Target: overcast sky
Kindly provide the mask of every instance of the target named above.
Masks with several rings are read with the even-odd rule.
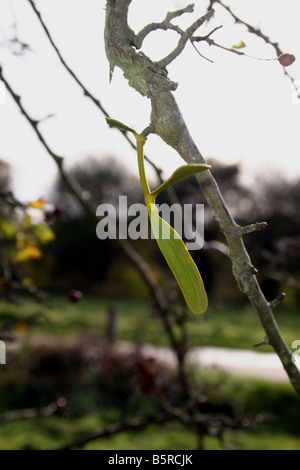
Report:
[[[207,157],[214,157],[224,162],[239,162],[245,176],[256,174],[259,170],[273,178],[277,170],[290,177],[300,177],[300,145],[299,141],[300,107],[295,101],[291,84],[277,61],[260,61],[235,55],[206,45],[197,46],[214,64],[202,59],[189,44],[183,54],[169,68],[169,79],[180,83],[175,94],[190,130],[202,154]],[[120,134],[108,128],[103,117],[91,102],[87,99],[60,64],[41,28],[27,0],[0,0],[1,61],[4,73],[20,95],[26,108],[33,117],[40,119],[52,113],[56,116],[44,121],[40,128],[52,148],[65,157],[68,166],[80,161],[83,165],[87,155],[94,155],[101,159],[108,155],[116,155],[132,171],[137,172],[136,156]],[[36,4],[67,62],[85,84],[99,99],[113,117],[140,131],[149,124],[150,102],[129,87],[121,72],[116,69],[112,82],[108,83],[108,66],[104,51],[103,31],[105,18],[105,0],[36,0]],[[0,157],[10,162],[14,171],[14,189],[21,199],[30,199],[45,196],[56,174],[55,166],[8,95],[5,104],[0,105]],[[251,24],[258,26],[287,52],[294,53],[298,60],[287,70],[300,82],[300,43],[299,30],[300,0],[226,0],[234,12]],[[274,49],[248,33],[244,27],[235,24],[226,13],[217,6],[215,17],[206,28],[199,30],[200,35],[218,25],[224,25],[214,36],[216,41],[228,48],[243,40],[248,47],[244,51],[250,55],[265,58],[275,57]],[[183,0],[133,0],[130,10],[129,23],[136,32],[149,22],[162,20],[168,11],[186,6],[190,2]],[[169,174],[183,161],[156,136],[149,136],[146,153]],[[145,41],[142,50],[154,60],[162,58],[175,47],[178,39],[176,33],[159,31],[151,34]],[[11,25],[15,20],[20,38],[30,44],[33,50],[20,57],[13,55],[4,45],[4,38],[12,34]],[[195,14],[187,14],[173,22],[184,28],[204,13],[208,2],[197,0]]]

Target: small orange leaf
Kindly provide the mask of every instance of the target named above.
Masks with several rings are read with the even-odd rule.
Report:
[[[40,249],[37,247],[33,245],[28,245],[17,253],[14,259],[15,262],[22,262],[26,261],[30,259],[39,259],[42,257],[42,253]]]
[[[16,324],[15,329],[17,333],[22,333],[26,331],[28,327],[27,323],[23,321],[20,321]]]
[[[45,199],[41,198],[38,199],[27,204],[29,205],[27,206],[38,209],[43,209],[47,202]]]

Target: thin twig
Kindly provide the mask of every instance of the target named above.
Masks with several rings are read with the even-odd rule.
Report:
[[[115,424],[107,426],[103,428],[98,431],[93,431],[84,435],[81,435],[68,444],[61,447],[55,450],[69,450],[73,448],[83,447],[85,445],[93,441],[104,438],[119,434],[123,432],[134,431],[139,431],[144,429],[150,425],[157,424],[161,425],[165,423],[174,419],[171,415],[167,414],[157,416],[150,416],[142,418],[137,418],[133,419],[129,422],[120,424],[120,423]]]
[[[178,370],[185,393],[188,395],[188,383],[185,371],[185,351],[177,337],[169,317],[168,304],[166,299],[158,283],[155,279],[147,263],[133,247],[128,240],[124,240],[118,239],[120,245],[129,258],[133,263],[142,276],[148,287],[170,342],[176,354],[178,362]],[[76,179],[64,170],[63,165],[64,158],[51,150],[38,128],[39,121],[33,120],[25,109],[19,96],[15,93],[7,80],[3,74],[2,68],[0,65],[0,79],[2,79],[11,95],[21,112],[30,124],[42,144],[56,163],[59,171],[62,177],[70,191],[75,196],[82,207],[86,212],[94,217],[96,216],[96,205],[91,201],[85,199],[83,190]]]
[[[191,4],[186,7],[182,9],[172,12],[167,13],[166,18],[162,22],[158,23],[151,23],[145,26],[136,36],[135,40],[135,44],[138,49],[141,48],[143,42],[146,36],[152,32],[159,29],[165,30],[170,29],[176,30],[177,32],[182,31],[176,26],[171,24],[171,20],[184,14],[188,12],[194,12],[194,6],[195,5]]]
[[[210,9],[214,4],[218,4],[226,10],[232,17],[236,23],[244,25],[250,33],[255,35],[263,40],[267,44],[271,45],[275,50],[278,57],[283,54],[283,52],[279,45],[279,43],[271,40],[267,35],[263,33],[259,27],[254,27],[245,21],[240,18],[232,11],[230,7],[226,5],[220,0],[210,0]],[[283,66],[284,73],[290,80],[297,94],[297,96],[300,100],[300,91],[297,85],[297,80],[293,77],[290,74]]]
[[[21,112],[33,129],[36,135],[45,149],[53,159],[57,165],[59,172],[68,188],[78,201],[86,213],[96,217],[96,206],[92,201],[85,198],[85,192],[76,179],[64,169],[63,164],[64,158],[56,153],[50,148],[39,129],[39,121],[32,119],[31,117],[24,107],[20,97],[16,94],[3,74],[2,68],[0,65],[0,78],[5,84],[8,91]],[[156,306],[159,310],[160,314],[165,318],[164,322],[169,325],[167,331],[170,337],[171,344],[176,344],[176,338],[172,330],[171,326],[166,319],[167,315],[167,303],[159,286],[152,275],[150,270],[147,264],[127,240],[118,240],[120,245],[139,271],[147,284]]]
[[[50,403],[47,407],[39,409],[26,409],[9,411],[4,413],[0,414],[0,423],[5,422],[15,421],[40,417],[47,417],[51,416],[57,412],[58,408],[57,403]]]
[[[214,15],[214,10],[210,10],[207,14],[198,19],[182,34],[177,46],[169,55],[157,62],[158,65],[163,68],[167,67],[167,66],[179,56],[192,36],[203,23]]]
[[[28,1],[37,17],[39,21],[41,26],[59,59],[61,63],[75,81],[81,88],[85,96],[89,98],[94,104],[102,113],[106,117],[110,117],[110,115],[106,109],[104,108],[99,99],[96,98],[87,88],[78,77],[75,73],[69,66],[63,57],[52,36],[42,17],[33,0],[28,0]],[[145,160],[152,166],[155,171],[160,182],[162,182],[162,170],[158,167],[145,155]],[[118,129],[123,135],[132,148],[136,150],[136,146],[127,133],[119,129]]]

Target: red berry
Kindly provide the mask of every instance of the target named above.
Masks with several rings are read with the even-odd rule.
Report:
[[[278,58],[278,60],[282,66],[286,67],[291,65],[296,59],[294,55],[293,54],[285,53],[283,54],[281,54]]]
[[[73,303],[76,303],[80,301],[82,297],[82,292],[78,290],[71,290],[68,295],[69,301]]]
[[[59,397],[56,402],[57,408],[60,409],[64,409],[67,405],[67,400],[63,397]]]
[[[53,213],[54,217],[58,217],[62,215],[64,212],[64,207],[60,205],[56,205],[54,210]]]
[[[44,220],[47,222],[51,222],[53,220],[54,214],[51,210],[51,212],[49,211],[45,211],[44,214]]]

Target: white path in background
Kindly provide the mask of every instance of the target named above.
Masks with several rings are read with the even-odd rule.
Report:
[[[247,377],[258,378],[266,380],[285,382],[289,380],[279,359],[275,353],[267,353],[254,351],[213,347],[195,347],[188,353],[187,360],[189,364],[204,368],[213,368],[221,370],[231,374]],[[155,347],[149,344],[139,345],[134,345],[133,343],[121,342],[116,346],[118,350],[126,352],[133,352],[137,350],[147,357],[151,357],[170,366],[176,366],[176,358],[174,352],[167,348],[161,348]]]

